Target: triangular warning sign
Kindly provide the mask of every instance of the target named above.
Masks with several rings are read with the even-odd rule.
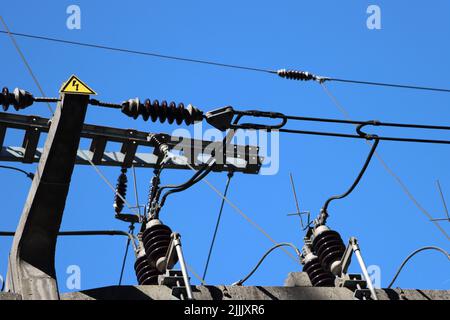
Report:
[[[60,93],[80,94],[85,95],[96,95],[96,93],[88,86],[78,78],[74,75],[72,75],[67,82],[64,83],[60,91]]]

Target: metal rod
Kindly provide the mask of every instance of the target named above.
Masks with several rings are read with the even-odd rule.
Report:
[[[359,245],[358,244],[357,239],[352,237],[350,241],[353,251],[355,254],[364,276],[366,280],[367,285],[371,293],[371,295],[374,300],[378,300],[376,293],[369,275],[365,264],[361,254]]]
[[[173,237],[174,245],[174,246],[176,250],[180,265],[183,277],[185,284],[187,295],[187,296],[189,300],[193,300],[192,288],[191,287],[185,261],[181,246],[180,235],[176,233]]]

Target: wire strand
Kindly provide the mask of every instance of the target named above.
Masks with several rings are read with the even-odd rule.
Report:
[[[272,73],[276,73],[276,71],[266,69],[250,67],[238,65],[222,63],[218,62],[199,59],[194,59],[151,52],[145,51],[141,51],[123,48],[114,47],[89,43],[54,38],[50,37],[40,36],[22,33],[11,32],[11,34],[17,36],[60,43],[72,45],[101,49],[125,53],[141,55],[154,57],[158,58],[174,60],[194,63],[212,65],[220,67],[231,68],[259,72]],[[1,34],[6,32],[0,31]]]
[[[219,226],[221,221],[221,217],[222,215],[225,202],[225,198],[227,195],[230,183],[233,176],[234,175],[231,171],[228,175],[226,184],[225,189],[223,194],[224,198],[222,198],[218,216],[217,219],[210,246],[207,258],[204,269],[203,275],[202,279],[206,279],[206,276],[210,260],[215,242],[218,231]]]
[[[201,180],[210,187],[209,188],[215,192],[218,196],[230,205],[233,209],[253,226],[260,232],[269,240],[274,244],[278,244],[261,226],[254,221],[248,216],[236,205],[227,197],[226,197],[213,185],[205,178]],[[289,251],[282,249],[283,251],[295,261],[297,261],[295,258]],[[191,170],[196,171],[191,165],[187,163],[187,165]]]
[[[434,250],[438,251],[442,253],[450,260],[450,256],[448,252],[443,249],[439,247],[433,246],[427,246],[418,249],[411,253],[402,263],[387,288],[390,289],[395,282],[398,277],[406,264],[413,256],[420,252],[427,250]]]
[[[113,192],[116,195],[123,201],[128,208],[129,210],[134,211],[135,214],[139,216],[139,212],[135,210],[132,209],[134,209],[131,205],[120,193],[116,191],[115,187],[112,184],[100,170],[92,161],[86,154],[83,150],[80,149],[78,150],[91,165],[94,169],[98,175],[108,186]]]
[[[0,20],[2,23],[6,31],[0,31],[2,33],[8,34],[11,40],[19,55],[26,67],[28,71],[43,97],[46,98],[46,95],[43,90],[31,67],[21,50],[13,36],[14,33],[10,32],[10,31],[7,25],[2,16],[0,16]],[[49,102],[47,102],[47,106],[49,110],[52,115],[54,114],[53,108],[51,106]]]
[[[120,286],[122,282],[123,277],[127,258],[131,239],[130,236],[127,240],[125,251],[121,267],[120,275],[118,285]],[[132,223],[129,228],[129,235],[130,233],[133,237],[134,229],[134,224]]]
[[[35,175],[31,172],[28,172],[19,168],[11,166],[0,165],[0,168],[12,170],[25,174],[26,176],[32,180],[33,180],[34,176]]]
[[[245,283],[257,270],[269,254],[275,250],[275,249],[286,246],[290,247],[294,249],[300,261],[301,257],[301,254],[299,250],[296,246],[291,243],[278,243],[272,247],[267,251],[265,253],[252,270],[245,277],[238,281],[232,284],[233,285],[237,285],[239,286]]]
[[[393,177],[400,187],[405,194],[410,200],[428,219],[428,220],[432,220],[434,218],[429,213],[419,202],[414,196],[406,185],[400,177],[394,172],[377,151],[375,151],[374,154],[386,172]],[[347,120],[351,121],[351,117],[346,109],[329,90],[325,85],[326,84],[321,83],[321,86],[325,92],[329,97],[335,105],[341,112]],[[440,225],[437,221],[432,221],[433,223],[438,229],[446,238],[448,240],[450,240],[450,236]],[[366,142],[370,147],[372,142],[366,140]]]
[[[377,86],[389,87],[407,89],[420,90],[431,91],[440,92],[444,92],[449,93],[450,89],[442,88],[427,87],[421,86],[406,85],[400,84],[385,83],[379,82],[364,81],[358,80],[341,79],[337,78],[327,78],[326,81],[330,81],[347,83],[360,84],[366,85]]]
[[[354,190],[360,181],[365,172],[369,165],[373,155],[379,143],[379,141],[376,137],[375,140],[362,168],[361,169],[358,175],[351,186],[350,186],[348,190],[342,194],[333,196],[327,199],[324,204],[322,208],[322,209],[326,214],[329,205],[332,201],[345,198],[346,197]]]
[[[181,61],[191,63],[211,65],[219,67],[237,69],[263,73],[278,74],[280,73],[276,70],[225,63],[200,59],[189,58],[158,53],[157,52],[143,51],[109,46],[63,39],[45,36],[34,35],[25,33],[11,32],[0,31],[0,33],[38,40],[78,46],[106,50],[138,55],[149,56],[162,59]],[[392,83],[376,82],[361,80],[346,79],[330,77],[313,76],[312,78],[322,84],[327,81],[356,84],[406,89],[421,90],[450,93],[450,89],[444,88],[439,88],[424,86],[419,86],[399,84]]]

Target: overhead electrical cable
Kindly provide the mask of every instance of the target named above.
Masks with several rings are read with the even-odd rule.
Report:
[[[233,176],[233,172],[231,171],[227,174],[227,179],[225,189],[223,194],[224,198],[222,198],[218,216],[217,219],[210,246],[207,258],[204,269],[203,275],[203,279],[206,279],[206,276],[209,265],[210,260],[215,242],[219,227],[220,224],[223,211],[225,202],[225,196],[226,198],[228,192],[230,183]]]
[[[200,59],[190,58],[179,56],[169,55],[156,52],[145,51],[109,46],[91,43],[70,40],[24,33],[1,31],[0,29],[0,33],[12,35],[19,37],[64,44],[112,51],[138,55],[148,56],[156,58],[180,61],[184,62],[209,65],[226,68],[230,68],[250,71],[264,73],[274,74],[287,79],[294,80],[308,81],[313,80],[321,83],[326,82],[337,82],[355,84],[396,88],[418,90],[422,90],[436,92],[450,93],[450,89],[446,88],[439,88],[427,86],[408,85],[392,83],[378,82],[363,80],[346,79],[335,77],[318,76],[308,72],[299,70],[289,70],[283,69],[275,70],[225,63]]]
[[[449,261],[450,261],[450,254],[442,248],[434,246],[427,246],[418,249],[411,253],[402,263],[387,288],[390,289],[393,285],[403,269],[407,262],[414,256],[420,252],[428,250],[434,250],[440,252],[446,256]]]
[[[23,173],[24,174],[30,179],[33,180],[34,176],[35,175],[31,172],[28,172],[19,168],[11,166],[0,165],[0,168],[5,169],[11,170]]]
[[[394,172],[377,151],[375,151],[374,154],[385,170],[399,185],[401,189],[414,205],[430,220],[431,220],[438,229],[445,237],[448,240],[450,240],[450,236],[440,225],[437,221],[434,221],[432,216],[420,203],[412,193],[400,177]],[[322,88],[326,94],[331,100],[337,108],[344,116],[347,120],[345,121],[352,121],[350,115],[346,109],[323,83],[321,83]],[[366,143],[370,146],[372,146],[371,142],[366,140]]]
[[[293,248],[300,262],[301,256],[300,250],[297,247],[291,243],[280,243],[278,244],[277,244],[272,247],[267,251],[265,253],[252,270],[244,277],[240,280],[232,284],[233,285],[241,286],[242,285],[255,273],[269,254],[278,248],[287,247],[285,246]]]
[[[1,33],[8,34],[11,40],[19,55],[26,67],[28,71],[39,90],[42,96],[45,98],[46,96],[41,86],[30,65],[24,55],[13,36],[13,33],[11,33],[7,25],[2,16],[0,16],[0,20],[2,23],[6,31],[2,31],[0,30]],[[49,110],[52,115],[54,114],[53,108],[51,106],[49,102],[47,102],[47,106]]]

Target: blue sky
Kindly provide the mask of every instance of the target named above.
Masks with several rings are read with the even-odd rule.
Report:
[[[355,79],[448,87],[450,70],[449,58],[450,2],[443,0],[425,1],[229,1],[221,3],[206,1],[129,1],[121,5],[104,1],[10,1],[3,4],[1,14],[12,31],[242,65],[272,69],[287,68],[303,69],[321,75]],[[16,38],[48,97],[57,96],[60,85],[72,74],[76,74],[96,91],[99,99],[116,102],[135,97],[181,101],[194,104],[205,110],[227,105],[240,109],[257,109],[283,112],[287,114],[339,118],[343,116],[318,84],[287,81],[271,75],[132,55]],[[303,237],[297,218],[287,216],[295,207],[289,181],[289,172],[294,173],[301,209],[316,215],[326,198],[346,190],[358,172],[369,150],[365,142],[333,138],[281,134],[279,173],[272,176],[255,176],[235,174],[228,197],[278,241],[289,241],[301,246]],[[449,250],[449,242],[413,204],[378,160],[374,159],[361,183],[351,196],[330,206],[330,226],[340,232],[346,242],[351,235],[358,238],[367,264],[380,266],[383,287],[387,285],[401,261],[413,250],[423,245],[437,245]],[[327,86],[354,119],[425,123],[447,125],[450,118],[450,96],[445,94],[331,83]],[[381,142],[378,151],[388,165],[404,182],[423,207],[435,217],[444,217],[444,210],[434,182],[439,179],[446,195],[450,196],[449,148],[445,146]],[[220,202],[219,198],[204,184],[200,184],[169,199],[162,216],[164,222],[181,233],[187,261],[198,273],[202,273]],[[67,266],[80,265],[82,289],[117,284],[126,239],[110,237],[81,238],[59,238],[56,262],[60,290],[66,292]],[[266,238],[227,205],[207,278],[209,284],[231,284],[248,272],[271,244]],[[61,230],[126,229],[127,225],[113,218],[112,193],[89,166],[75,168]],[[398,279],[397,285],[404,288],[450,289],[450,266],[442,255],[426,252],[414,258]],[[1,187],[2,216],[0,230],[15,230],[30,184],[28,180],[13,172],[1,170]],[[25,88],[39,96],[38,90],[7,36],[0,35],[1,68],[0,81],[2,86]],[[171,132],[177,127],[130,120],[117,111],[90,108],[85,122],[155,132]],[[281,285],[288,272],[299,270],[299,266],[281,251],[270,256],[248,284]],[[367,7],[373,3],[381,7],[382,30],[370,30],[366,27]],[[71,3],[81,7],[81,30],[68,30],[66,9]],[[139,197],[145,199],[152,170],[138,169]],[[11,240],[0,239],[0,275],[5,275]],[[166,172],[164,182],[182,182],[191,172]],[[124,279],[125,284],[136,284],[131,251]],[[223,189],[227,175],[215,173],[208,178],[218,189]],[[20,113],[49,116],[45,105],[36,105]],[[108,179],[114,182],[119,173],[119,168],[102,168]],[[5,144],[20,144],[18,134],[7,135]],[[403,131],[387,129],[386,133],[405,135]],[[33,172],[36,165],[18,165]],[[450,223],[444,222],[441,226],[450,234]],[[446,138],[442,132],[428,136]],[[338,130],[335,125],[320,128]],[[406,134],[425,134],[409,130]],[[355,262],[351,271],[359,272]]]

